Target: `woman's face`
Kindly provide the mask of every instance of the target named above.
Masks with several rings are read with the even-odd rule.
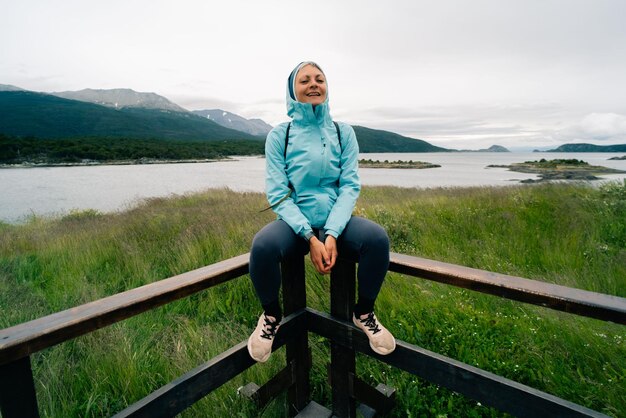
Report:
[[[327,88],[325,76],[320,70],[312,65],[306,65],[298,71],[295,80],[295,92],[297,101],[304,103],[310,103],[314,105],[322,104],[326,100],[327,94]]]

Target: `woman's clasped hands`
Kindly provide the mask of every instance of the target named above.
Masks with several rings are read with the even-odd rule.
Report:
[[[321,274],[328,274],[335,264],[338,254],[336,240],[333,236],[327,235],[324,242],[320,241],[317,237],[313,237],[309,240],[310,252],[310,257],[313,264],[317,271]]]

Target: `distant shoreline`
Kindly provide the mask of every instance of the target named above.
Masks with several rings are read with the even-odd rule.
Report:
[[[232,161],[233,157],[225,157],[218,159],[195,159],[173,160],[156,160],[152,159],[132,160],[99,161],[95,161],[58,163],[38,163],[28,162],[17,164],[0,164],[0,169],[7,168],[25,168],[58,167],[76,167],[97,166],[120,165],[140,165],[163,164],[201,163],[207,163],[228,161]]]
[[[442,167],[439,165],[426,162],[409,160],[411,161],[391,161],[385,160],[385,161],[366,159],[360,159],[359,162],[359,166],[363,168],[376,168],[399,169],[418,169],[437,168]]]

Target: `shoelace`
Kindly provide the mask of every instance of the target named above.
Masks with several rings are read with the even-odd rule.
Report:
[[[274,337],[276,333],[279,323],[278,321],[274,322],[269,321],[269,320],[266,315],[264,318],[264,323],[265,327],[266,328],[261,330],[261,338],[266,338],[264,339],[272,340]]]
[[[366,327],[374,334],[378,333],[378,332],[382,331],[379,327],[376,321],[376,319],[373,312],[370,312],[367,317],[363,321],[359,318],[358,318],[360,322],[365,324]]]

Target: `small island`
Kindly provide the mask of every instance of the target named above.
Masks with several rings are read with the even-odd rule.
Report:
[[[521,180],[522,183],[533,183],[554,180],[596,180],[600,179],[595,175],[608,174],[624,173],[625,171],[599,166],[591,166],[585,161],[574,159],[558,159],[548,160],[542,159],[538,161],[528,161],[521,163],[514,163],[510,165],[490,165],[486,168],[507,168],[511,171],[526,173],[538,174],[540,178],[536,180],[532,179]]]
[[[459,152],[511,152],[507,148],[499,145],[493,145],[486,149],[470,150],[467,149],[459,150]]]
[[[387,160],[383,161],[367,159],[359,160],[359,165],[364,168],[382,168],[405,169],[421,169],[442,167],[438,165],[426,162],[416,161],[411,160],[407,161],[402,161],[400,160],[391,162]]]
[[[619,157],[618,156],[607,159],[609,160],[626,160],[626,155]]]

